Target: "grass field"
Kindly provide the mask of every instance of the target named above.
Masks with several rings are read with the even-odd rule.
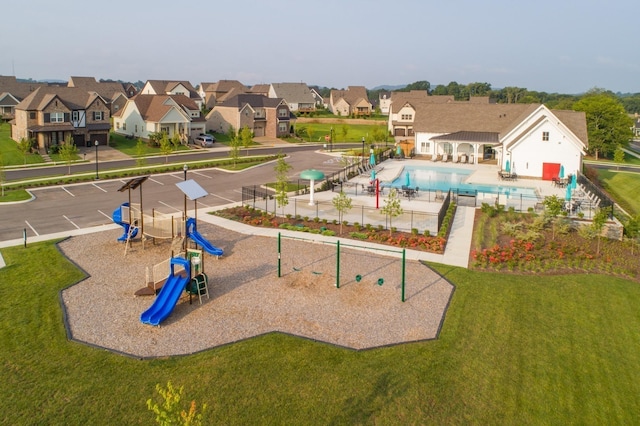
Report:
[[[40,155],[36,154],[30,154],[24,155],[19,150],[16,141],[12,140],[10,137],[11,132],[9,124],[3,123],[0,126],[0,151],[2,158],[2,164],[0,165],[9,166],[13,165],[34,164],[43,163],[44,161]]]
[[[146,410],[145,401],[153,396],[156,383],[184,386],[186,398],[208,404],[207,423],[248,424],[634,424],[638,422],[640,383],[640,342],[639,287],[625,280],[594,275],[538,276],[480,273],[439,265],[436,270],[457,286],[438,340],[359,352],[275,333],[190,356],[143,362],[67,341],[58,296],[60,289],[82,278],[83,274],[59,254],[52,242],[1,250],[8,266],[0,271],[0,396],[5,424],[153,424],[153,414]]]
[[[625,210],[630,214],[635,216],[640,214],[640,197],[634,196],[630,196],[630,194],[636,194],[640,193],[640,174],[616,171],[614,166],[613,170],[597,169],[598,177],[602,185]]]
[[[304,141],[318,143],[318,142],[325,143],[325,136],[330,135],[333,128],[333,139],[334,143],[347,142],[361,142],[363,137],[368,144],[373,142],[372,137],[375,127],[381,127],[374,125],[350,124],[303,123],[296,125],[296,132]],[[388,140],[391,145],[393,144],[393,139],[388,136]],[[384,140],[375,142],[384,144]],[[309,137],[308,131],[310,128],[311,136]],[[384,127],[383,135],[386,131],[386,127]]]

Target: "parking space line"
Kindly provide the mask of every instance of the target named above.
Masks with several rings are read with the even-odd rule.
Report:
[[[213,177],[206,175],[196,171],[194,171],[191,173],[198,174],[196,175],[201,176],[209,179],[213,179]]]
[[[74,197],[76,196],[68,190],[63,186],[61,188],[70,195]]]
[[[208,194],[210,195],[232,203],[236,202],[236,200],[234,200],[219,196],[220,195],[212,194]]]
[[[175,178],[180,180],[184,180],[184,179],[183,175],[170,174],[170,176],[171,176]]]
[[[210,208],[211,206],[207,204],[203,203],[199,201],[198,200],[198,205],[202,206],[206,208]]]
[[[92,183],[92,185],[106,193],[107,191],[108,193],[108,191],[102,188],[96,184],[94,183]]]
[[[183,210],[174,207],[168,204],[161,201],[157,201],[161,204],[165,206],[175,210],[177,211],[181,211]]]
[[[163,183],[152,178],[149,178],[149,180],[160,185],[163,185],[164,187],[164,183]]]
[[[77,228],[75,229],[80,229],[80,227],[71,220],[65,215],[62,215],[64,218],[74,226]]]
[[[33,228],[29,222],[25,220],[26,225],[27,225],[36,236],[37,236],[41,235]]]
[[[113,220],[112,216],[109,215],[105,213],[100,210],[97,210],[98,212],[106,217],[110,220]]]

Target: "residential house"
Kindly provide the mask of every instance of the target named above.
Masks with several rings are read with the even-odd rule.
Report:
[[[381,90],[379,93],[379,97],[378,104],[380,109],[380,113],[383,115],[389,115],[391,102],[391,92],[385,90]]]
[[[113,129],[116,133],[137,138],[148,139],[151,133],[166,133],[170,139],[177,134],[184,144],[206,131],[206,124],[204,119],[201,115],[199,106],[190,98],[181,94],[177,95],[165,94],[154,95],[138,94],[127,101],[124,107],[113,114]]]
[[[268,136],[274,138],[288,136],[295,119],[284,99],[278,98],[270,98],[256,94],[239,94],[216,105],[206,116],[207,128],[220,133],[227,133],[231,127],[237,132],[246,126],[250,128],[256,137]]]
[[[413,125],[415,154],[429,156],[434,160],[446,158],[456,161],[462,159],[475,164],[485,161],[516,173],[520,176],[550,180],[558,175],[561,165],[567,174],[576,172],[580,169],[588,144],[586,117],[583,112],[552,110],[540,104],[497,104],[465,102],[442,103],[417,103]]]
[[[15,118],[12,122],[12,139],[17,141],[23,138],[29,138],[34,140],[38,149],[46,150],[61,143],[70,137],[77,146],[92,146],[96,141],[101,145],[108,145],[109,141],[110,121],[110,111],[107,101],[95,92],[72,87],[48,86],[42,86],[33,91],[19,103],[15,106]]]
[[[322,98],[314,89],[310,89],[305,83],[271,83],[268,93],[268,97],[273,98],[281,98],[285,100],[289,106],[289,108],[292,112],[305,113],[315,112],[316,108],[316,105],[322,104]]]
[[[391,92],[389,106],[389,111],[388,130],[392,135],[400,137],[413,137],[414,133],[413,127],[417,106],[423,103],[434,104],[454,103],[454,96],[430,96],[426,90],[413,90],[406,92],[397,91]]]
[[[249,88],[237,80],[219,80],[218,82],[210,83],[204,82],[200,84],[199,93],[205,105],[206,109],[210,110],[212,108],[218,103],[239,94],[248,92]]]
[[[198,109],[203,107],[204,103],[203,99],[195,88],[187,81],[155,80],[147,80],[140,93],[148,95],[157,95],[161,94],[166,95],[183,95],[192,100],[198,105]]]
[[[370,116],[372,111],[372,106],[368,99],[366,88],[363,86],[350,86],[345,90],[331,90],[329,104],[329,109],[333,114],[341,116]]]
[[[83,77],[71,76],[67,84],[68,87],[76,87],[88,91],[94,91],[107,101],[112,114],[116,112],[123,107],[129,97],[135,95],[135,88],[129,84],[125,87],[124,83],[113,81],[107,81],[99,82],[93,77]],[[131,95],[128,93],[134,93]]]
[[[47,85],[46,83],[26,82],[20,82],[13,76],[0,76],[0,120],[8,121],[13,119],[15,115],[15,106],[36,89]]]
[[[272,86],[269,84],[258,84],[251,86],[251,88],[246,92],[248,93],[255,94],[259,94],[268,97],[270,88]]]
[[[630,115],[633,120],[633,125],[631,129],[632,131],[633,137],[636,138],[640,137],[640,118],[638,113],[637,113]]]

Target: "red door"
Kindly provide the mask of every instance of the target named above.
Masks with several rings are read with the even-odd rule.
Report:
[[[542,179],[545,180],[552,180],[552,178],[557,178],[559,175],[561,164],[557,163],[543,163]]]

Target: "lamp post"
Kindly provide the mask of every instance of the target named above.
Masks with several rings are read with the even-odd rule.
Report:
[[[94,142],[96,152],[95,155],[95,164],[96,174],[95,178],[96,180],[99,179],[98,164],[98,147],[99,143],[96,139]]]
[[[184,233],[185,231],[184,236],[185,237],[184,242],[184,248],[186,249],[187,245],[186,241],[186,237],[188,232],[187,225],[187,196],[185,191],[184,196]],[[183,165],[184,181],[188,180],[187,179],[187,177],[188,165],[186,164]]]
[[[330,139],[329,144],[330,148],[330,152],[332,152],[333,144],[333,127],[331,127],[330,130]]]
[[[363,135],[362,140],[362,161],[364,164],[365,150],[365,138]]]

